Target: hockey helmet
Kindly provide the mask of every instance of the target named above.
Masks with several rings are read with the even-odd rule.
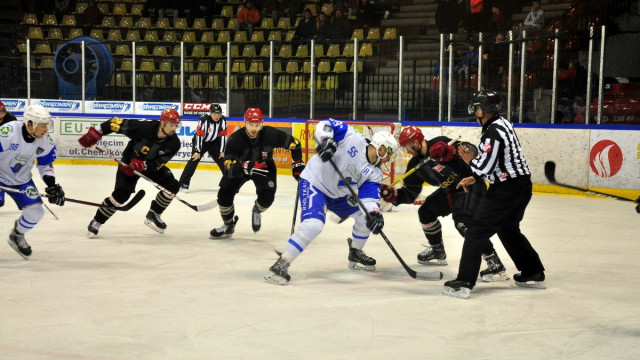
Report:
[[[181,120],[180,116],[176,110],[172,108],[167,108],[161,113],[160,120],[162,121],[171,122],[169,123],[179,124]]]
[[[212,103],[210,106],[210,112],[214,114],[222,114],[222,109],[220,105],[216,103]]]
[[[34,127],[41,123],[49,125],[51,118],[50,113],[42,106],[38,104],[34,104],[29,106],[25,111],[23,117],[23,121],[25,125],[28,125],[30,121]]]
[[[248,108],[245,113],[244,115],[244,119],[246,122],[255,123],[262,123],[264,119],[264,117],[262,111],[258,108]]]
[[[373,134],[371,141],[371,145],[375,146],[376,152],[377,157],[376,166],[384,156],[380,157],[378,150],[381,146],[385,146],[385,154],[390,156],[390,160],[393,161],[397,155],[399,146],[397,141],[394,136],[390,133],[386,131],[380,131]]]
[[[469,114],[475,114],[476,109],[479,108],[485,113],[490,113],[495,114],[500,111],[500,106],[501,102],[499,97],[495,91],[488,91],[482,90],[477,92],[472,95],[469,101],[468,110]]]
[[[399,144],[404,147],[414,142],[414,141],[421,142],[424,140],[424,136],[419,128],[413,126],[409,126],[404,128],[401,132],[399,139]]]

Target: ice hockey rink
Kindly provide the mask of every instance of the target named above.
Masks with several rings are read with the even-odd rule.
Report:
[[[385,234],[409,266],[417,271],[442,270],[443,281],[422,281],[411,279],[381,237],[373,234],[364,250],[378,261],[375,273],[347,269],[347,241],[352,223],[337,224],[328,221],[323,232],[289,268],[292,280],[286,287],[266,283],[262,278],[276,259],[275,249],[283,249],[291,230],[296,183],[291,176],[280,175],[275,203],[263,216],[262,230],[254,235],[249,222],[256,189],[248,182],[236,198],[236,212],[240,219],[232,239],[209,240],[209,230],[222,224],[218,209],[197,213],[175,200],[162,216],[169,228],[161,236],[142,224],[150,202],[158,191],[142,179],[137,187],[148,195],[130,212],[118,212],[100,229],[99,238],[87,239],[85,229],[97,208],[67,202],[63,207],[47,204],[60,220],[47,213],[41,223],[26,236],[34,254],[26,262],[3,240],[0,244],[0,359],[281,359],[640,359],[640,218],[631,202],[604,199],[534,194],[521,228],[538,251],[547,270],[546,290],[519,288],[512,282],[479,283],[467,301],[441,295],[444,281],[456,277],[463,240],[454,228],[450,216],[442,221],[449,266],[427,267],[415,261],[425,242],[414,205],[404,205],[385,215]],[[115,166],[87,166],[57,165],[57,178],[70,198],[99,202],[113,190]],[[195,205],[215,200],[220,172],[198,170],[192,181],[191,192],[179,196]],[[0,232],[6,238],[19,212],[10,197],[0,211]],[[494,243],[510,277],[517,271],[496,237]]]

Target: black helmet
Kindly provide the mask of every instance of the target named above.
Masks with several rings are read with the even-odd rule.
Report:
[[[216,114],[222,114],[222,109],[220,105],[215,103],[212,103],[210,106],[210,112]]]
[[[477,92],[472,95],[469,101],[468,110],[469,114],[474,114],[476,110],[476,107],[480,107],[485,113],[490,113],[497,114],[500,110],[500,106],[501,102],[499,96],[493,91],[482,90]]]

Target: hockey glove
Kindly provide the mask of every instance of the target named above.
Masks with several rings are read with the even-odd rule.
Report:
[[[318,154],[323,162],[327,162],[333,156],[337,149],[338,144],[334,139],[330,138],[326,138],[318,145],[316,150]]]
[[[448,162],[452,160],[456,152],[455,147],[444,142],[442,141],[436,143],[429,148],[429,152],[432,159],[438,162]]]
[[[137,158],[133,158],[127,166],[121,166],[120,169],[122,172],[131,177],[136,175],[135,171],[141,172],[145,170],[145,165],[143,161]]]
[[[253,162],[249,161],[242,162],[245,175],[253,176],[256,175],[267,177],[269,172],[267,164],[262,163],[257,161]]]
[[[55,204],[59,206],[63,206],[65,202],[65,194],[63,190],[59,184],[54,184],[45,188],[45,191],[48,196],[49,203]]]
[[[382,214],[376,211],[368,213],[368,217],[366,223],[367,228],[374,234],[379,234],[384,226],[384,220]]]
[[[293,162],[291,167],[292,169],[292,174],[296,181],[300,181],[300,176],[302,172],[305,168],[305,164],[302,160],[298,160]]]
[[[383,200],[389,203],[395,203],[397,200],[397,193],[396,189],[392,187],[388,187],[386,184],[382,184],[381,189],[381,196]]]
[[[81,137],[78,141],[84,148],[88,148],[94,145],[102,138],[102,134],[97,130],[93,127],[90,127],[87,133]]]
[[[468,142],[463,142],[459,144],[458,145],[457,149],[459,150],[459,147],[462,146],[466,146],[465,152],[469,152],[474,155],[473,156],[474,158],[478,156],[478,150],[476,146]]]

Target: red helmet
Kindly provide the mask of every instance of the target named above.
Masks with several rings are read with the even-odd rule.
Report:
[[[1,100],[0,102],[0,112],[4,111],[6,110],[5,106]]]
[[[408,126],[402,130],[399,138],[399,142],[402,147],[406,146],[410,143],[416,141],[420,142],[424,140],[424,136],[419,128],[412,126]]]
[[[177,111],[175,109],[171,108],[166,108],[162,113],[160,117],[160,120],[166,121],[172,123],[179,124],[181,120],[179,115]]]
[[[248,108],[245,113],[244,118],[245,121],[253,123],[262,123],[264,119],[264,117],[262,111],[258,108]]]

